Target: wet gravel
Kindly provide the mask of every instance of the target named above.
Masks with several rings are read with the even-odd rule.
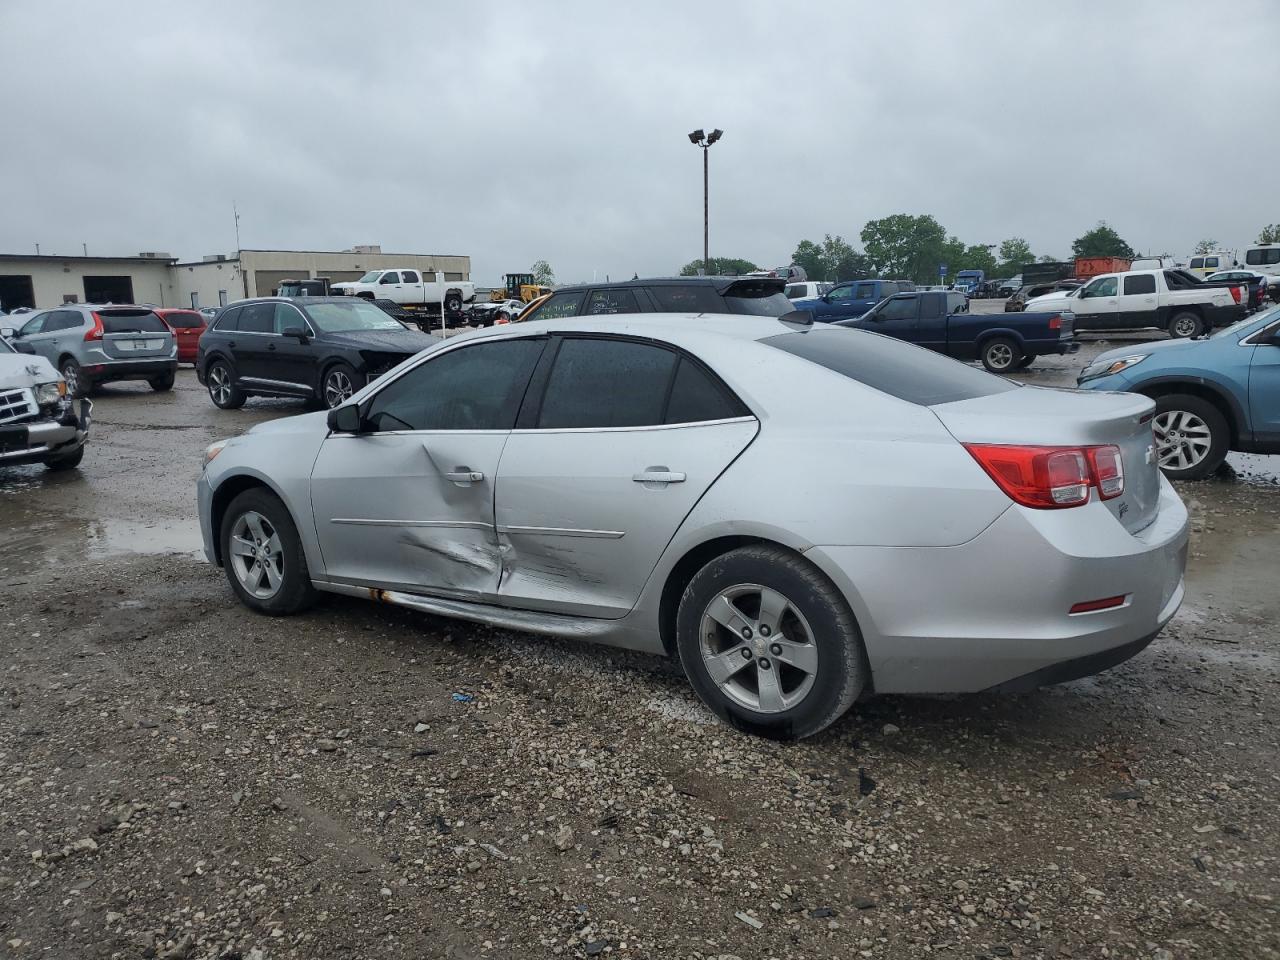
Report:
[[[868,699],[818,738],[787,745],[742,736],[718,724],[697,702],[672,662],[508,633],[337,597],[290,621],[258,618],[236,604],[220,573],[200,562],[191,501],[198,454],[207,442],[298,407],[254,400],[238,414],[215,411],[186,372],[170,397],[124,385],[98,398],[96,432],[81,472],[52,477],[34,468],[0,469],[0,633],[7,649],[0,691],[0,940],[14,957],[499,957],[816,958],[835,957],[1280,957],[1280,740],[1274,718],[1280,701],[1279,496],[1269,458],[1232,459],[1232,472],[1182,489],[1195,523],[1185,607],[1162,637],[1139,657],[1103,675],[1026,695]],[[1027,380],[1061,384],[1103,343],[1035,366]]]

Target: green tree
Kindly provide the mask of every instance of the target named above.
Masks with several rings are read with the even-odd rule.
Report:
[[[732,276],[745,274],[760,269],[751,261],[739,258],[712,257],[710,261],[710,275],[725,276]],[[699,258],[684,265],[680,270],[680,276],[697,276],[705,265],[703,259]]]
[[[1034,262],[1035,257],[1029,244],[1023,237],[1011,237],[1000,244],[998,251],[1000,266],[997,272],[1004,276],[1012,276],[1020,273],[1022,266]]]
[[[1104,221],[1100,221],[1094,228],[1075,240],[1072,245],[1073,254],[1077,257],[1104,256],[1118,257],[1131,259],[1135,257],[1135,251]]]
[[[1265,244],[1270,243],[1280,243],[1280,223],[1264,226],[1259,235],[1257,242]]]
[[[804,269],[808,279],[818,281],[837,281],[855,279],[866,276],[870,273],[870,265],[866,257],[858,252],[841,237],[828,234],[820,244],[805,239],[799,243],[792,257],[792,262]]]
[[[1060,262],[1056,256],[1049,254],[1042,254],[1037,258],[1037,262],[1044,263],[1051,263]]]
[[[1201,239],[1195,246],[1193,253],[1197,255],[1201,255],[1210,253],[1218,249],[1219,243],[1216,239]]]
[[[940,264],[946,263],[951,275],[967,252],[964,246],[954,238],[948,239],[945,229],[930,215],[896,214],[881,219],[869,221],[860,232],[866,255],[875,272],[884,277],[909,279],[920,284],[936,282]]]
[[[551,286],[555,284],[556,280],[554,272],[548,262],[544,260],[539,260],[534,263],[530,269],[536,283],[541,286]]]
[[[948,264],[952,276],[959,270],[982,270],[988,279],[994,278],[998,270],[998,264],[990,248],[983,245],[971,245],[964,248],[956,238],[952,238],[950,242],[962,246],[961,253]]]

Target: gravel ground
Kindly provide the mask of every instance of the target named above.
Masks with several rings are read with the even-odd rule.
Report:
[[[0,469],[0,629],[9,652],[0,693],[0,940],[14,957],[656,957],[660,958],[1019,957],[1263,958],[1280,956],[1280,746],[1278,742],[1280,490],[1268,458],[1236,458],[1220,478],[1181,487],[1195,522],[1186,606],[1158,642],[1132,661],[1097,677],[1017,697],[870,698],[824,734],[796,745],[743,737],[713,721],[669,661],[486,629],[337,597],[295,620],[264,620],[237,605],[220,573],[199,561],[191,503],[195,460],[206,442],[298,408],[254,400],[239,414],[215,411],[186,372],[171,396],[126,386],[103,391],[90,452],[79,474],[46,476],[36,468]],[[1082,354],[1032,367],[1030,381],[1062,384],[1105,344],[1090,344]]]

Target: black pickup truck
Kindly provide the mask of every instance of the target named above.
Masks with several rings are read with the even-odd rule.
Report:
[[[918,291],[890,296],[861,316],[838,321],[836,325],[863,329],[904,340],[962,360],[980,360],[989,371],[1000,374],[1029,366],[1038,355],[1075,353],[1080,347],[1074,339],[1073,315],[1068,311],[986,314],[970,313],[963,293]]]

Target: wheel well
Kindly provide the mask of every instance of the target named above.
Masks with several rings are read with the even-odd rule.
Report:
[[[1234,412],[1229,402],[1217,391],[1212,388],[1193,383],[1171,382],[1141,388],[1137,392],[1156,401],[1161,397],[1176,394],[1184,394],[1197,397],[1213,405],[1223,415],[1230,432],[1230,446],[1234,449],[1239,439],[1239,426]]]
[[[1184,313],[1190,313],[1202,319],[1203,315],[1202,307],[1197,304],[1189,304],[1173,307],[1171,310],[1170,319]]]
[[[226,479],[214,492],[211,507],[211,529],[213,533],[215,560],[220,567],[223,562],[221,540],[221,527],[226,510],[235,497],[247,490],[255,488],[262,488],[275,496],[269,485],[258,478],[246,475],[239,475]]]
[[[373,300],[376,299],[373,293],[365,291],[363,291],[356,294],[358,297],[369,300]]]
[[[65,352],[60,355],[57,363],[57,367],[60,372],[64,363],[68,360],[74,361],[78,364],[74,355],[68,352]]]

